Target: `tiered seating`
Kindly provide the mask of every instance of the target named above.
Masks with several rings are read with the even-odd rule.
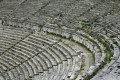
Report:
[[[27,0],[11,0],[13,1],[9,0],[2,0],[0,3],[0,17],[7,16],[11,14],[13,10],[15,10],[20,4],[25,3],[23,2]]]
[[[31,17],[30,20],[31,21],[35,21],[35,22],[43,24],[45,22],[50,22],[48,21],[52,20],[52,17],[54,19],[56,17],[60,15],[58,14],[62,13],[60,12],[64,10],[65,12],[65,7],[67,7],[67,5],[72,4],[73,4],[77,1],[69,0],[60,0],[62,1],[58,0],[54,0],[56,1],[53,1],[44,8],[34,14],[35,15]]]
[[[23,30],[20,28],[13,28],[8,26],[4,26],[0,25],[0,54],[1,54],[5,51],[10,48],[23,39],[27,37],[30,33],[27,31],[27,32]]]
[[[105,62],[106,64],[106,56],[109,57],[108,56],[109,55],[110,58],[111,57],[112,60],[113,59],[117,59],[119,56],[119,47],[115,44],[113,44],[112,40],[108,39],[110,38],[104,35],[100,35],[104,37],[101,37],[101,39],[106,39],[103,41],[108,41],[109,46],[113,46],[113,50],[112,51],[114,54],[112,58],[111,55],[112,57],[112,53],[108,50],[109,52],[106,52],[111,54],[106,54],[108,55],[106,55],[105,47],[108,49],[108,46],[104,45],[106,44],[101,43],[101,40],[99,43],[99,40],[95,39],[90,36],[89,35],[82,32],[77,31],[79,32],[76,34],[72,34],[72,39],[75,40],[75,41],[80,43],[84,45],[92,51],[95,55],[95,61],[96,59],[95,64],[96,62],[95,66],[91,66],[89,70],[88,71],[87,73],[86,71],[86,75],[83,75],[84,79],[87,75],[89,79],[89,76],[93,76],[92,75],[95,71],[99,70],[100,66],[102,66]],[[56,29],[48,29],[51,27],[45,28],[43,26],[43,31],[46,31],[52,33],[61,35],[60,34],[60,32],[59,34],[56,30],[55,32]],[[79,78],[78,76],[77,80],[81,79],[83,78]],[[118,39],[117,41],[118,45],[119,45]],[[94,48],[92,48],[93,46],[94,44]],[[60,48],[56,46],[56,47],[60,49]],[[60,42],[59,45],[61,45]],[[90,43],[89,41],[90,39]],[[91,43],[92,42],[94,43]],[[99,53],[101,54],[98,54]],[[69,59],[69,56],[68,57]]]
[[[105,66],[106,67],[102,69],[92,80],[98,79],[99,80],[103,79],[104,80],[111,80],[109,79],[119,80],[119,77],[116,75],[112,76],[114,73],[119,74],[115,71],[117,70],[115,69],[120,70],[118,69],[117,68],[117,66],[119,62],[116,62],[120,60],[118,59],[120,54],[120,50],[119,50],[120,48],[119,43],[120,41],[117,36],[119,33],[119,28],[114,27],[114,26],[119,25],[119,18],[118,20],[119,15],[117,14],[113,15],[110,15],[105,17],[105,19],[104,19],[107,24],[106,25],[110,27],[106,28],[102,31],[104,33],[99,33],[100,36],[99,37],[103,42],[104,40],[104,46],[105,44],[109,45],[107,47],[108,52],[107,55],[109,55],[110,60],[111,59],[110,63],[109,63]],[[111,26],[109,25],[111,20],[112,20]],[[105,42],[106,40],[106,44]],[[106,31],[108,32],[105,32]]]
[[[85,48],[88,48],[94,55],[95,62],[95,66],[90,66],[92,67],[88,70],[89,71],[85,73],[89,76],[90,76],[95,72],[93,71],[98,71],[96,70],[100,69],[98,68],[104,64],[101,64],[105,62],[106,55],[104,50],[105,50],[103,46],[98,40],[93,38],[87,34],[82,31],[77,31],[77,33],[72,33],[74,34],[70,33],[73,34],[67,37],[70,38],[68,37],[72,36],[71,40],[72,38],[74,41],[79,43],[85,46],[87,47]],[[56,34],[59,34],[59,32],[55,29],[52,28],[51,30],[50,27],[46,27],[46,29],[44,26],[42,30],[48,32]],[[59,47],[58,46],[54,46],[57,48],[66,53],[65,55],[67,55],[67,53],[68,52],[66,52]],[[66,49],[69,49],[64,47],[66,46],[64,45],[62,45],[62,43],[57,43],[62,46]],[[78,80],[82,78],[78,77],[77,80],[78,78]],[[66,57],[69,58],[70,58],[70,54],[69,56]],[[76,54],[72,54],[72,56],[74,55]],[[71,78],[73,76],[72,74]],[[69,51],[71,52],[70,49]],[[69,32],[68,30],[67,32]],[[92,68],[93,67],[95,68]]]
[[[13,14],[11,14],[11,17],[16,17],[17,19],[22,18],[26,18],[30,17],[30,16],[38,11],[48,4],[51,3],[49,2],[53,0],[44,0],[46,1],[42,0],[28,0],[30,1],[26,0],[25,2],[20,5],[19,6],[16,10],[13,11]]]
[[[120,10],[120,6],[119,1],[107,1],[101,0],[97,1],[93,0],[11,0],[0,0],[0,19],[2,19],[2,23],[0,20],[0,80],[82,80],[86,80],[92,78],[92,80],[97,80],[95,79],[101,80],[101,79],[105,80],[109,79],[120,80],[119,76],[120,60],[119,61],[120,55],[120,20],[119,16]]]
[[[60,25],[64,25],[70,28],[73,28],[73,25],[75,27],[79,27],[75,25],[79,24],[79,21],[77,21],[81,19],[79,17],[89,11],[94,5],[95,4],[90,4],[92,3],[88,0],[89,1],[79,0],[78,0],[74,3],[69,5],[68,3],[67,6],[65,9],[66,10],[63,10],[59,16],[60,17],[55,18],[55,20],[54,21],[58,23],[54,23]],[[80,7],[78,6],[81,5]],[[61,15],[63,16],[60,16]]]
[[[92,80],[98,79],[99,80],[103,79],[104,80],[111,80],[109,79],[113,80],[111,79],[118,80],[119,80],[119,76],[116,75],[112,76],[112,75],[116,73],[117,74],[119,74],[119,70],[118,72],[116,71],[120,69],[118,69],[119,64],[118,66],[119,62],[119,57],[120,53],[119,48],[116,44],[114,44],[112,40],[111,40],[105,35],[100,34],[105,37],[103,38],[108,41],[110,47],[112,44],[113,48],[112,47],[113,51],[113,57],[111,57],[111,59],[110,63],[109,63],[105,66],[106,67],[102,69]],[[110,54],[109,53],[109,55],[110,55]]]
[[[101,19],[98,20],[101,20],[97,23],[98,25],[98,27],[94,28],[93,31],[95,32],[99,31],[104,28],[107,28],[111,26],[112,28],[117,25],[119,24],[119,12],[113,15],[112,14],[108,14],[108,15]],[[114,35],[114,31],[113,33],[112,31],[108,29],[108,31],[111,31]],[[96,26],[97,26],[97,25],[96,24]],[[101,28],[100,29],[100,27],[101,27]],[[115,32],[116,32],[116,31],[115,30]]]
[[[13,80],[16,79],[31,79],[35,80],[41,78],[47,79],[48,80],[49,78],[51,79],[55,79],[59,80],[68,78],[68,77],[69,76],[74,76],[69,78],[73,79],[74,79],[76,70],[80,70],[80,65],[78,68],[78,61],[77,54],[74,50],[74,49],[69,48],[69,46],[67,46],[67,44],[50,39],[49,38],[34,34],[32,35],[31,35],[27,38],[17,44],[6,52],[0,56],[1,58],[1,66],[6,68],[1,70],[1,71],[5,71],[5,73],[1,75],[7,74],[5,80],[8,76],[8,78]],[[70,74],[68,75],[68,72]],[[43,77],[42,75],[43,73]],[[12,62],[9,62],[10,61]]]

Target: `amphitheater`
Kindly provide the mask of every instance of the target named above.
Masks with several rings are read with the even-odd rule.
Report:
[[[120,80],[120,0],[0,0],[0,80]]]

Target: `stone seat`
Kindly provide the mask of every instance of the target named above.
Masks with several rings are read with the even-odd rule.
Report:
[[[56,40],[52,39],[51,39],[48,37],[40,36],[42,35],[33,34],[32,36],[43,39],[47,41],[49,41],[53,43],[58,42]]]
[[[63,80],[63,79],[67,79],[68,77],[69,72],[70,72],[73,65],[72,64],[72,59],[68,59],[68,63],[67,61],[68,66],[67,67],[65,72],[64,70],[64,75],[60,78]]]
[[[33,46],[38,49],[47,49],[45,48],[49,45],[45,44],[44,44],[38,41],[36,41],[32,39],[32,40],[29,39],[26,41],[23,42],[26,43],[32,46]],[[47,45],[47,46],[46,47],[46,45]]]
[[[73,56],[77,55],[68,45],[61,42],[57,44],[61,45],[63,47]]]
[[[63,54],[65,53],[63,53],[54,46],[53,45],[51,49],[58,55],[60,56],[58,57],[62,58],[60,59],[64,61],[67,60],[65,55]]]
[[[50,40],[42,37],[40,37],[38,38],[34,36],[32,36],[28,37],[37,41],[43,42],[47,44],[51,45],[55,42],[50,42],[53,40],[48,41]]]
[[[7,67],[7,71],[8,70],[12,68],[13,68],[13,67],[12,63],[8,63],[7,60],[3,59],[0,59],[1,64]]]
[[[1,80],[5,80],[6,79],[2,76],[0,76],[0,78]]]
[[[24,78],[27,79],[29,78],[29,72],[28,72],[29,66],[27,70],[27,67],[26,66],[27,66],[25,63],[21,65],[20,66],[23,71],[24,74]],[[25,65],[26,65],[26,66]]]
[[[35,55],[33,51],[33,49],[31,52],[30,48],[24,47],[24,45],[19,44],[18,43],[15,47],[19,49],[19,51],[24,52],[28,55],[32,57],[33,56]],[[21,49],[22,49],[22,50],[21,51]]]
[[[15,68],[11,70],[13,72],[15,79],[19,80],[20,78],[20,77],[16,68]]]
[[[11,80],[14,80],[15,78],[12,72],[10,71],[9,70],[8,75],[9,75]]]
[[[71,55],[62,47],[58,45],[55,45],[56,48],[64,53],[64,54],[69,60],[71,57]]]
[[[30,65],[32,68],[33,72],[33,76],[36,75],[40,74],[39,73],[37,66],[32,60],[28,60],[30,61],[27,61]]]
[[[8,49],[14,45],[16,44],[14,43],[16,43],[27,36],[28,34],[29,36],[29,32],[22,31],[22,28],[13,28],[9,26],[3,26],[1,27],[0,25],[0,32],[1,34],[0,35],[1,39],[0,40],[1,48],[0,49],[2,49],[1,52],[3,52]],[[4,36],[3,37],[3,35],[4,35]]]
[[[42,60],[41,60],[40,56],[36,56],[34,57],[38,60],[36,61],[40,61],[38,62],[41,63],[42,66],[44,71],[48,71],[48,68],[46,63]]]
[[[23,69],[19,66],[17,67],[16,68],[16,69],[18,73],[20,80],[21,80],[25,79],[25,75]]]
[[[16,9],[17,5],[18,6],[23,2],[25,1],[23,0],[18,1],[14,0],[12,1],[6,0],[4,2],[3,0],[0,4],[1,6],[0,5],[1,9],[0,7],[1,12],[0,10],[1,15],[0,16],[4,16],[12,13],[12,10]]]
[[[60,69],[60,72],[58,73],[58,76],[57,79],[62,79],[62,76],[68,75],[66,73],[67,72],[67,61],[63,61],[63,64],[62,64],[62,69]],[[58,71],[59,71],[59,70]]]
[[[52,52],[50,48],[46,49],[47,52],[49,52],[49,54],[53,56],[57,62],[57,63],[61,63],[62,62],[60,58],[59,59],[59,55],[58,57],[53,51]]]
[[[47,41],[46,41],[39,38],[33,38],[29,37],[29,38],[40,42],[51,45],[54,43]]]
[[[4,43],[6,43],[10,45],[10,44],[14,44],[14,42],[17,42],[16,39],[10,38],[9,36],[9,38],[4,36],[0,36],[1,37],[0,41]]]
[[[19,60],[20,62],[24,62],[25,61],[25,57],[24,56],[20,56],[20,55],[15,53],[11,51],[10,50],[8,54],[12,55],[13,56]]]
[[[70,75],[69,73],[70,79],[74,79],[76,76],[77,75],[79,74],[75,72],[78,71],[79,71],[81,67],[81,64],[79,64],[77,56],[76,57],[75,55],[73,64],[74,66],[72,68]],[[81,63],[81,62],[80,61],[80,63]],[[73,71],[72,72],[72,70],[73,70]]]
[[[8,62],[13,66],[15,67],[16,65],[15,61],[13,61],[5,57],[1,56],[0,55],[0,60],[4,60],[4,61]],[[9,62],[9,61],[10,61],[11,62]]]
[[[14,55],[17,55],[21,57],[25,60],[29,59],[28,58],[27,56],[21,53],[15,49],[12,48],[11,50],[13,53],[17,53]]]
[[[11,49],[15,49],[17,53],[18,53],[26,57],[27,58],[28,58],[32,57],[30,53],[30,52],[25,51],[23,47],[23,50],[21,47],[15,46]]]
[[[38,69],[38,73],[43,73],[43,68],[41,64],[36,58],[37,57],[35,57],[31,59]]]
[[[52,68],[52,64],[49,59],[44,56],[45,55],[39,54],[38,54],[47,64],[48,68]]]
[[[57,65],[57,61],[56,60],[52,55],[47,53],[48,52],[43,52],[42,54],[46,56],[51,62],[53,66],[56,66]]]
[[[17,57],[14,54],[8,53],[7,52],[3,56],[8,57],[9,56],[9,59],[11,59],[11,60],[13,59],[13,60],[15,60],[16,64],[18,64],[18,65],[21,64],[21,59],[18,56]],[[12,58],[12,59],[11,58]]]

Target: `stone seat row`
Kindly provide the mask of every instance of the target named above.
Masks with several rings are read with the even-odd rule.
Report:
[[[20,1],[15,0],[11,1],[7,0],[4,0],[0,2],[0,10],[1,16],[0,14],[1,17],[11,14],[13,10],[17,8],[20,4],[24,2],[26,0],[18,0]]]
[[[3,61],[2,59],[4,58],[1,58],[1,64],[5,64],[4,65],[3,67],[7,68],[2,71],[7,70],[8,70],[10,79],[15,80],[12,78],[16,78],[13,76],[17,76],[14,74],[15,73],[10,71],[13,70],[15,68],[21,67],[26,70],[23,70],[24,74],[23,75],[25,79],[26,77],[26,79],[31,77],[32,76],[38,74],[36,75],[40,75],[38,73],[39,70],[42,74],[43,72],[41,71],[50,71],[48,70],[54,66],[58,66],[57,65],[65,62],[64,61],[65,59],[65,61],[69,59],[72,60],[73,60],[77,61],[73,58],[72,58],[70,54],[71,54],[67,49],[63,47],[62,49],[62,45],[63,45],[65,44],[61,44],[61,46],[58,44],[54,44],[59,47],[60,48],[58,48],[54,46],[54,47],[50,47],[51,49],[48,49],[45,50],[46,45],[47,46],[49,47],[50,44],[49,45],[49,40],[41,40],[45,38],[43,38],[37,39],[37,36],[36,39],[35,36],[33,40],[33,38],[31,38],[33,35],[32,35],[15,46],[7,52],[0,56],[2,57],[3,55],[5,59]],[[6,64],[3,63],[10,61],[8,60],[12,61],[10,63]],[[35,47],[31,44],[35,44],[33,45],[40,43],[38,44],[40,45],[36,45],[36,47]],[[43,42],[45,46],[44,48],[42,48],[43,44],[42,46]],[[73,73],[72,72],[72,71],[71,70],[71,75],[75,72],[74,71],[73,69]],[[65,56],[62,58],[66,58],[64,59],[60,59],[63,57],[61,56]],[[39,50],[37,50],[37,46],[39,48]],[[57,52],[61,53],[59,54],[55,53]],[[37,63],[35,62],[39,62],[39,66]],[[35,39],[37,40],[36,43],[34,39]],[[69,69],[70,65],[69,67],[68,65],[68,71]],[[30,42],[29,38],[30,39],[32,40]],[[57,58],[56,56],[58,56],[58,60]],[[67,78],[67,74],[66,72],[66,76]],[[6,56],[10,55],[9,56],[9,57]],[[41,68],[38,67],[42,66],[41,67]],[[66,65],[65,69],[67,67]],[[6,74],[8,73],[6,72],[5,72]],[[63,61],[59,61],[62,60],[63,60]],[[78,63],[73,63],[76,64]],[[10,66],[9,68],[7,67]],[[54,48],[53,50],[52,48]],[[68,49],[70,49],[69,47]],[[32,41],[34,42],[31,42]],[[67,57],[68,56],[70,57]]]
[[[85,74],[90,75],[92,75],[94,71],[98,70],[100,66],[104,65],[102,63],[106,61],[104,61],[106,57],[106,54],[104,50],[105,50],[104,47],[99,41],[95,40],[93,39],[95,38],[93,38],[87,34],[83,33],[84,32],[80,32],[78,31],[77,33],[73,33],[71,36],[69,33],[65,32],[64,33],[64,34],[61,34],[61,32],[63,33],[63,32],[52,28],[48,27],[43,27],[43,29],[41,30],[48,32],[57,34],[61,35],[60,34],[63,36],[68,36],[65,38],[70,38],[68,37],[72,36],[72,39],[76,41],[74,42],[77,42],[82,44],[88,48],[88,49],[94,53],[95,57],[95,64],[96,62],[95,66],[92,66],[91,67],[88,71],[89,72]],[[92,67],[93,67],[95,68],[93,69]],[[87,37],[89,38],[86,38]]]
[[[2,50],[0,52],[2,53],[3,52],[8,49],[16,43],[25,38],[25,37],[28,36],[29,34],[32,34],[28,32],[25,32],[25,31],[20,31],[21,30],[21,28],[15,28],[15,29],[9,27],[4,27],[4,26],[0,25],[1,30],[0,30],[0,37],[2,37],[0,38],[0,43],[1,45],[0,45],[1,46],[0,49]],[[17,31],[18,31],[18,32]],[[17,32],[17,33],[16,32]]]
[[[119,45],[118,47],[119,44],[118,45],[114,44],[114,43],[107,35],[101,34],[100,35],[104,37],[105,40],[107,40],[107,44],[108,42],[109,46],[113,46],[113,54],[114,52],[113,57],[117,57],[118,59],[119,55],[119,51],[120,53],[119,49]],[[119,39],[118,42],[119,43]]]
[[[77,35],[79,35],[83,36],[83,40],[84,38],[83,42],[84,40],[87,41],[82,43],[80,40],[80,43],[84,44],[91,52],[92,50],[92,52],[95,56],[95,63],[92,67],[91,65],[90,67],[85,74],[82,75],[82,77],[77,77],[76,80],[83,79],[88,79],[90,75],[91,76],[92,76],[94,72],[99,70],[100,66],[103,66],[103,64],[105,61],[106,55],[105,51],[105,47],[102,45],[104,44],[102,44],[96,39],[95,39],[86,33],[82,32],[83,31],[78,31]],[[91,47],[94,46],[93,48]],[[82,38],[81,36],[80,38]],[[89,38],[86,38],[87,37]],[[87,40],[88,39],[90,40]]]
[[[99,4],[94,8],[92,9],[87,13],[82,16],[83,17],[87,19],[87,21],[94,20],[94,18],[98,19],[97,18],[99,14],[99,17],[104,16],[106,14],[106,10],[108,10],[112,9],[109,5]]]
[[[101,33],[100,35],[103,36],[103,39],[106,40],[109,46],[114,46],[112,48],[110,47],[111,48],[111,50],[113,52],[113,56],[111,57],[111,60],[110,63],[109,63],[105,66],[106,67],[101,70],[92,80],[94,80],[97,79],[100,80],[102,78],[102,79],[106,79],[105,75],[111,75],[115,73],[111,73],[114,72],[115,69],[116,69],[119,62],[119,55],[120,55],[120,51],[119,51],[119,39],[118,38],[113,38],[112,40],[109,38],[110,37]],[[114,41],[117,40],[118,43],[117,44],[114,44]],[[117,78],[118,76],[114,76],[113,79],[119,79]],[[117,74],[117,72],[115,72]],[[100,77],[100,76],[102,76]],[[118,45],[117,45],[118,44]],[[118,62],[117,61],[118,61]],[[119,70],[119,69],[118,69]],[[119,72],[119,71],[118,71]]]

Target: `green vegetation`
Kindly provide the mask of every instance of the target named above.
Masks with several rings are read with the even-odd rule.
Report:
[[[106,64],[108,60],[108,54],[106,54],[105,61]],[[105,52],[107,52],[106,49]]]
[[[89,33],[93,32],[91,31],[93,30],[89,29]]]
[[[114,49],[112,44],[110,47],[112,49]]]
[[[113,48],[112,44],[110,47],[107,42],[108,41],[103,41],[99,38],[98,37],[98,41],[104,45],[106,47],[105,52],[105,53],[109,53],[110,54],[106,54],[105,63],[110,62],[112,55],[113,57],[113,52],[111,52],[110,48],[113,49]]]
[[[109,57],[109,61],[110,61],[112,56],[113,56],[114,53],[110,52],[109,55],[110,53]]]
[[[59,34],[56,34],[52,32],[48,32],[46,33],[50,33],[50,34],[58,36],[63,38],[66,39],[66,36],[63,36]]]
[[[95,54],[93,54],[93,58],[95,62]]]
[[[79,20],[81,21],[79,22],[88,23],[88,21],[83,20]]]
[[[114,45],[115,43],[118,47],[119,46],[117,42],[114,42]]]

